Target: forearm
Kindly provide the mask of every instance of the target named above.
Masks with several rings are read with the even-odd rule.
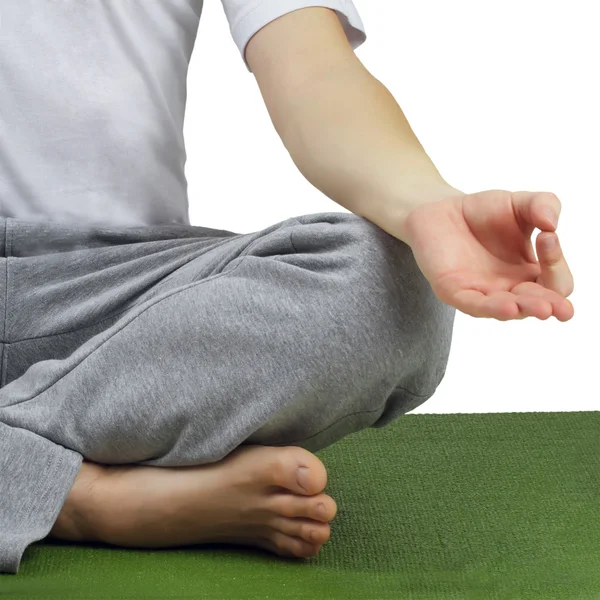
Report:
[[[366,70],[360,61],[348,60],[286,92],[270,110],[272,120],[293,161],[307,180],[338,204],[386,229],[385,224],[391,219],[401,219],[416,205],[460,192],[445,182],[417,139],[398,104],[387,88]]]

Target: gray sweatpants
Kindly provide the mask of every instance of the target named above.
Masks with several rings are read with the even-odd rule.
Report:
[[[193,226],[176,226],[102,229],[0,218],[0,358],[0,571],[17,573],[26,546],[49,535],[84,458],[103,464],[135,463],[167,467],[210,463],[220,460],[241,444],[296,445],[315,452],[351,433],[370,426],[381,427],[431,398],[445,373],[450,348],[455,309],[439,301],[416,264],[410,248],[369,221],[352,214],[332,212],[294,217],[249,235]]]

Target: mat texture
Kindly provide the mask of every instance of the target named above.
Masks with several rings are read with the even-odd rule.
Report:
[[[361,431],[318,453],[330,471],[327,491],[338,501],[338,515],[332,523],[332,538],[316,558],[300,560],[279,558],[262,551],[228,546],[208,546],[174,550],[144,551],[40,542],[27,548],[19,575],[0,575],[0,598],[73,599],[186,598],[220,600],[296,599],[493,600],[600,600],[600,412],[407,415],[385,428]]]

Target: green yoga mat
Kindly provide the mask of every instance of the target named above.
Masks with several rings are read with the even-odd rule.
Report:
[[[315,559],[283,559],[259,550],[227,546],[209,546],[175,550],[143,551],[43,542],[28,547],[19,574],[0,576],[0,598],[21,599],[164,599],[185,598],[223,600],[351,599],[438,600],[600,600],[600,412],[428,415],[406,415],[385,428],[361,431],[318,453],[330,471],[327,491],[338,501],[338,515],[332,523],[332,538]]]

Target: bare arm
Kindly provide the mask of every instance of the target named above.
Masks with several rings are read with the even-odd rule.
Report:
[[[268,24],[251,39],[246,50],[246,57],[255,76],[275,128],[299,170],[314,186],[340,205],[386,229],[393,223],[394,235],[403,229],[399,226],[407,213],[417,205],[460,193],[443,179],[417,139],[397,102],[387,88],[368,71],[353,52],[335,12],[326,8],[314,7],[292,12]]]

